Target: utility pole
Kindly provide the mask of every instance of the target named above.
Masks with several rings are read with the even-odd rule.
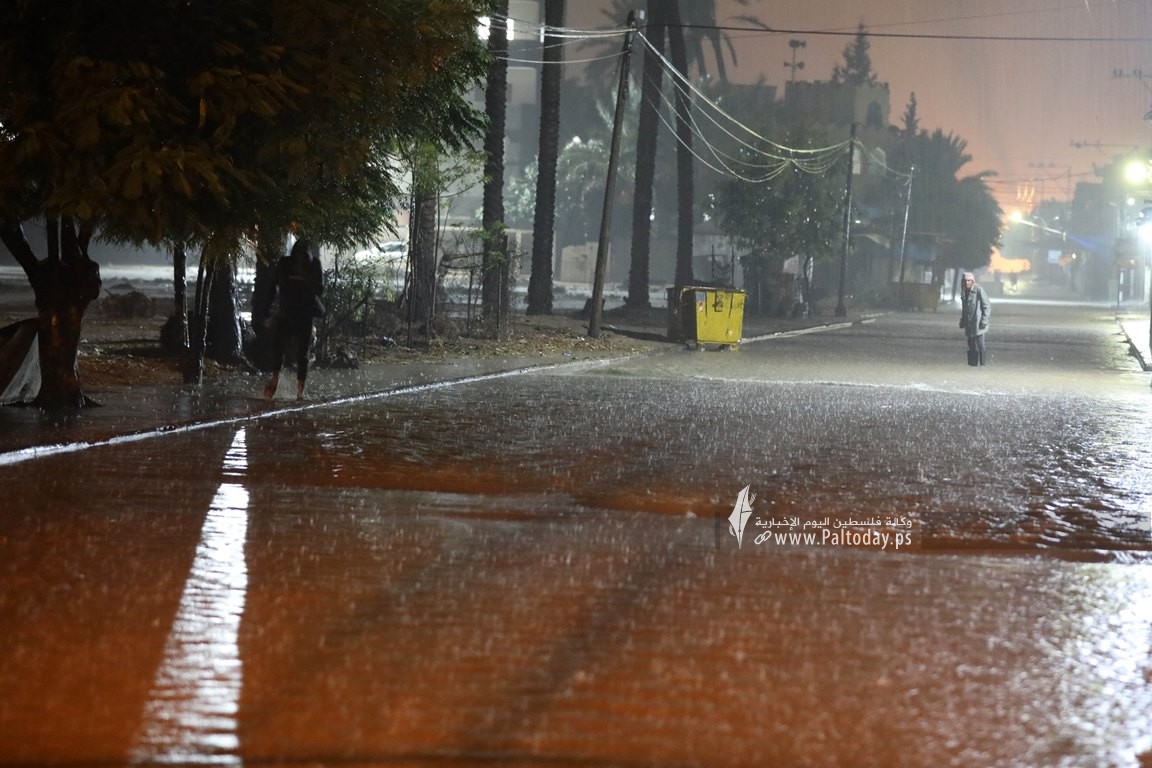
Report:
[[[915,165],[911,165],[907,184],[905,214],[904,216],[900,250],[899,290],[899,300],[903,303],[903,287],[905,276],[905,262],[906,246],[912,188],[913,181],[916,170]]]
[[[626,106],[631,49],[638,23],[644,19],[644,11],[630,11],[628,18],[629,31],[625,35],[619,69],[618,93],[616,102],[607,176],[595,267],[588,336],[596,339],[600,333],[604,284],[615,192],[615,185],[624,114]]]
[[[853,122],[851,126],[848,156],[848,165],[844,207],[843,228],[843,234],[844,240],[840,263],[839,276],[838,302],[835,311],[835,316],[844,318],[847,314],[845,303],[845,290],[847,258],[850,250],[852,194],[852,181],[854,166],[854,154],[856,139],[857,124]]]

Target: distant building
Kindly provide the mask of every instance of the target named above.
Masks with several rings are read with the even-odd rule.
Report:
[[[854,122],[867,131],[883,131],[887,129],[890,110],[890,97],[888,84],[857,86],[827,81],[819,82],[801,82],[787,82],[785,89],[784,105],[791,120],[848,128]]]

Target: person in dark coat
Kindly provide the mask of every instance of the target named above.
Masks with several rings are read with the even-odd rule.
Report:
[[[303,399],[308,370],[309,353],[312,337],[314,318],[323,315],[324,309],[321,299],[324,290],[323,273],[317,246],[309,240],[301,239],[296,241],[287,257],[281,258],[276,267],[272,305],[275,309],[272,321],[275,325],[272,358],[272,377],[264,391],[265,398],[275,398],[285,354],[290,344],[295,356],[297,379],[296,396],[298,401]]]
[[[959,327],[965,330],[968,344],[968,364],[974,366],[984,366],[986,362],[986,352],[985,337],[990,321],[990,302],[984,289],[976,283],[973,273],[965,272],[963,276],[962,311]]]

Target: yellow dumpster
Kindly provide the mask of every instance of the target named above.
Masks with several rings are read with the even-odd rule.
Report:
[[[694,343],[698,349],[710,344],[726,348],[737,348],[741,340],[745,293],[739,290],[694,286],[681,288],[678,297],[674,288],[668,289],[669,324],[669,337],[673,340]]]

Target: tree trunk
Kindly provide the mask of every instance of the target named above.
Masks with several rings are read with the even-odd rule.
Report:
[[[243,361],[241,328],[234,265],[230,259],[216,258],[210,268],[213,274],[209,282],[206,345],[205,353],[214,360],[225,363],[235,363]]]
[[[684,86],[676,89],[675,105],[677,141],[677,174],[678,216],[675,285],[679,288],[693,284],[694,194],[693,138],[690,111],[690,98]],[[672,64],[679,72],[687,74],[688,69],[684,30],[682,24],[677,0],[668,0],[668,12],[669,46]],[[718,65],[723,76],[722,58]]]
[[[504,178],[504,152],[507,85],[507,30],[508,0],[498,0],[494,5],[489,29],[488,50],[491,56],[486,91],[486,113],[490,122],[484,144],[485,156],[482,226],[485,239],[482,261],[481,289],[482,313],[485,318],[498,320],[504,305],[501,287],[507,284],[508,261],[506,249],[501,250],[505,215],[503,198]]]
[[[198,386],[202,383],[207,332],[206,319],[209,304],[208,300],[209,286],[205,284],[210,282],[212,273],[206,270],[206,252],[202,249],[198,267],[194,307],[190,320],[190,344],[185,359],[182,382]]]
[[[664,7],[669,0],[647,0],[649,24],[646,35],[652,47],[645,48],[638,122],[634,192],[632,210],[632,236],[628,295],[625,303],[629,308],[649,309],[650,270],[651,218],[654,195],[654,183],[659,130],[659,115],[663,78],[663,67],[656,52],[663,53],[665,33]]]
[[[431,338],[433,334],[432,322],[435,299],[436,267],[436,244],[438,200],[435,191],[417,188],[414,192],[413,231],[410,252],[412,263],[412,277],[409,300],[409,324],[424,325],[426,338]]]
[[[257,244],[256,262],[251,303],[253,342],[248,357],[260,370],[270,372],[274,366],[272,358],[275,328],[271,321],[273,310],[272,306],[276,291],[275,281],[277,264],[285,254],[285,245],[287,241],[287,232],[277,231],[269,233],[262,232]]]
[[[92,233],[86,229],[78,233],[72,220],[48,220],[48,254],[44,260],[37,259],[19,224],[0,227],[0,238],[24,270],[34,293],[38,316],[38,351],[42,386],[33,404],[48,410],[71,409],[93,404],[82,392],[77,362],[83,317],[88,305],[99,296],[101,285],[99,266],[88,257],[87,247]]]
[[[187,350],[189,345],[188,313],[187,304],[187,253],[183,245],[174,247],[173,254],[174,308],[174,316],[178,325],[179,346],[183,350]]]
[[[552,311],[556,178],[559,148],[561,92],[562,74],[560,65],[563,59],[562,40],[551,31],[563,26],[565,17],[565,0],[545,0],[545,24],[548,31],[545,36],[541,85],[541,107],[537,181],[533,228],[533,246],[527,298],[527,315],[550,315]]]

